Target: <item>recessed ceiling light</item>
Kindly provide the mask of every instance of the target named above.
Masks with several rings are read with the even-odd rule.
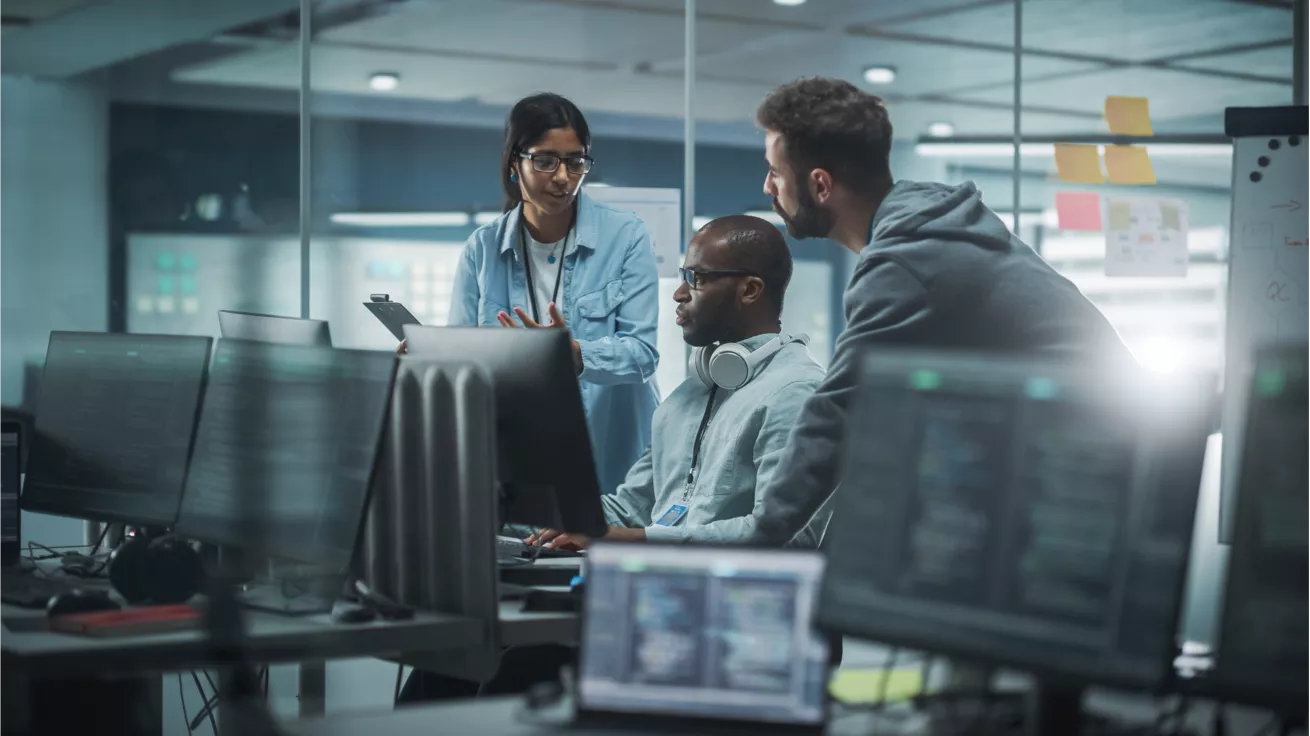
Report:
[[[805,0],[773,0],[775,4],[783,6],[798,6],[804,4]]]
[[[392,72],[379,72],[370,76],[369,81],[369,85],[372,90],[385,92],[386,91],[391,91],[397,88],[400,80],[399,75]]]
[[[934,122],[928,125],[928,134],[933,137],[943,138],[953,136],[955,132],[955,127],[951,122]]]
[[[885,66],[875,66],[864,69],[864,77],[867,82],[871,84],[890,84],[895,80],[896,72],[893,67]]]

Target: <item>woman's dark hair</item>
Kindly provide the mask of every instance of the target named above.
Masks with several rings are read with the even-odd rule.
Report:
[[[587,152],[590,148],[591,139],[588,125],[580,109],[568,99],[554,93],[540,93],[521,99],[511,110],[506,120],[504,145],[501,160],[501,180],[506,199],[504,211],[508,212],[521,202],[521,192],[519,186],[510,179],[511,165],[519,154],[539,141],[551,129],[572,128]]]

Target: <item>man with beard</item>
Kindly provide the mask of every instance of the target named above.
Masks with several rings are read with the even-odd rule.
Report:
[[[811,78],[784,85],[769,95],[757,111],[757,124],[764,130],[768,170],[763,189],[794,238],[830,238],[859,256],[844,296],[846,327],[839,337],[825,380],[806,403],[776,472],[758,495],[751,542],[783,545],[804,528],[837,487],[845,419],[854,397],[862,354],[883,346],[892,346],[1099,358],[1114,366],[1129,356],[1111,325],[1072,283],[1058,274],[987,209],[972,181],[958,186],[894,180],[888,163],[893,129],[881,100],[840,79]]]
[[[804,338],[782,334],[780,323],[784,294],[792,272],[792,258],[785,240],[776,227],[760,218],[740,215],[715,219],[700,230],[689,243],[682,270],[683,280],[675,292],[677,321],[686,342],[694,348],[688,378],[663,401],[654,414],[651,445],[632,468],[615,493],[601,497],[610,528],[606,540],[671,542],[741,542],[752,532],[752,510],[758,508],[771,476],[784,470],[777,463],[801,408],[823,377],[823,371],[807,352]],[[586,547],[586,538],[544,530],[526,539],[529,544],[568,548]],[[795,538],[798,545],[816,546],[820,529],[811,528]]]

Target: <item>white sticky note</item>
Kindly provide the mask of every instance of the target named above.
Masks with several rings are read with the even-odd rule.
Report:
[[[1106,248],[1105,257],[1105,275],[1112,277],[1186,277],[1189,258],[1187,243],[1188,211],[1186,202],[1180,200],[1147,198],[1119,198],[1107,197],[1105,227]]]
[[[175,298],[171,296],[160,296],[157,300],[157,309],[159,314],[171,314],[175,311],[176,305]]]
[[[155,298],[152,296],[138,296],[136,300],[136,309],[139,314],[152,314],[155,310]]]
[[[412,282],[411,286],[413,294],[417,297],[425,296],[429,293],[430,285],[429,281],[416,279]]]
[[[199,302],[198,298],[192,297],[187,297],[182,299],[182,310],[184,314],[193,315],[199,313]]]
[[[414,262],[411,267],[411,272],[414,277],[423,277],[427,275],[429,268],[427,263],[423,262]]]

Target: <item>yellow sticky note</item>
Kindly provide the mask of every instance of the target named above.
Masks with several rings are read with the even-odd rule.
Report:
[[[1097,146],[1066,144],[1055,144],[1055,159],[1059,180],[1069,183],[1087,184],[1104,183],[1105,179],[1101,170]]]
[[[888,674],[885,687],[883,683],[884,669],[839,669],[829,683],[829,693],[836,699],[845,704],[872,704],[877,702],[880,693],[885,693],[886,702],[906,700],[920,693],[923,685],[919,668],[892,669]]]
[[[1110,183],[1125,185],[1154,185],[1156,181],[1146,148],[1135,146],[1106,146],[1105,151],[1105,163]]]
[[[1147,98],[1110,96],[1106,98],[1104,110],[1105,117],[1112,135],[1153,136],[1149,113],[1149,104]]]

